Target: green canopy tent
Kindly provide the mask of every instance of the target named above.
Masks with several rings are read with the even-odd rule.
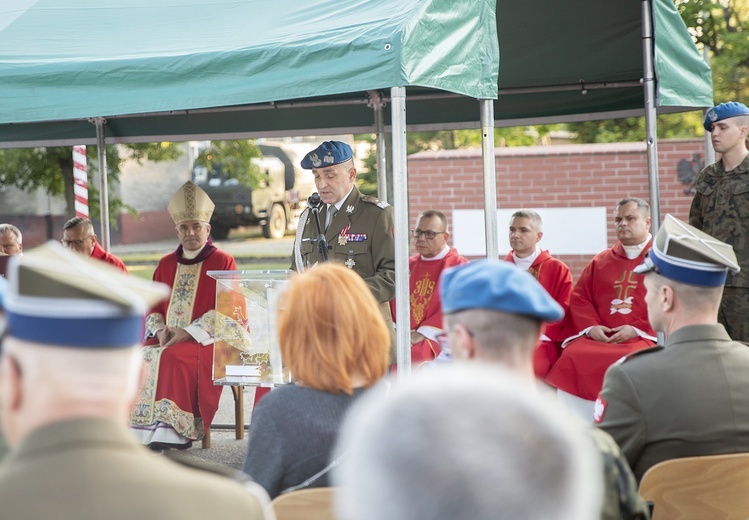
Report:
[[[397,273],[407,273],[407,188],[405,146],[405,130],[477,127],[483,128],[487,254],[497,253],[496,193],[492,127],[541,120],[548,122],[646,114],[649,119],[649,142],[654,149],[654,111],[684,110],[712,105],[710,72],[697,52],[671,0],[581,0],[572,4],[547,0],[409,0],[273,0],[128,0],[0,0],[0,147],[76,144],[136,142],[353,132],[392,131],[394,163]],[[398,322],[408,322],[407,277],[398,276]],[[399,331],[399,363],[407,364],[407,330]],[[657,165],[651,162],[651,191],[657,199]]]

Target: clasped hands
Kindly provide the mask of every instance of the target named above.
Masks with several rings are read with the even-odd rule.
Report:
[[[171,327],[167,325],[156,332],[156,338],[158,339],[160,347],[168,347],[178,343],[190,341],[194,338],[185,330],[181,328]]]
[[[596,341],[604,343],[622,343],[639,335],[632,325],[624,325],[611,328],[600,325],[597,326],[593,326],[587,333],[590,338]]]

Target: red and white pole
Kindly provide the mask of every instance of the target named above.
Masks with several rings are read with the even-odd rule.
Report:
[[[89,218],[88,189],[87,167],[86,150],[86,146],[82,145],[73,147],[74,175],[75,212],[77,217]]]

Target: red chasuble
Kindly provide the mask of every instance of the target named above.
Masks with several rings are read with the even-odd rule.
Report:
[[[115,267],[124,272],[128,272],[126,267],[122,260],[116,256],[112,254],[107,252],[97,243],[94,244],[94,249],[91,255],[91,258],[103,261]]]
[[[560,357],[562,352],[561,344],[566,337],[566,322],[569,316],[569,302],[573,288],[572,277],[568,267],[565,263],[551,256],[545,249],[534,261],[528,270],[546,290],[564,309],[565,317],[558,322],[545,324],[544,333],[550,341],[540,340],[535,349],[533,355],[534,372],[537,378],[544,379],[549,372],[551,368]],[[504,259],[509,262],[514,263],[513,250]]]
[[[443,329],[443,320],[439,290],[440,275],[444,269],[458,265],[469,263],[467,259],[459,255],[456,249],[451,248],[446,256],[439,260],[423,260],[419,254],[409,257],[409,266],[410,276],[409,280],[410,310],[411,315],[410,330],[414,331],[423,326],[427,326],[439,329]],[[428,338],[411,346],[411,356],[414,367],[425,362],[433,360],[440,352],[440,348],[437,342]],[[395,322],[395,299],[390,302],[393,318]]]
[[[655,345],[655,333],[649,324],[645,297],[646,291],[642,276],[633,274],[632,270],[643,262],[645,255],[652,245],[651,240],[636,259],[628,259],[621,243],[596,255],[583,271],[573,291],[570,302],[570,315],[575,331],[580,332],[592,326],[601,325],[612,328],[624,325],[630,325],[651,336],[653,340],[637,336],[624,343],[612,344],[597,342],[585,335],[579,337],[567,343],[560,358],[554,366],[546,380],[550,384],[564,391],[587,400],[594,400],[600,391],[605,373],[609,366],[628,353]]]
[[[154,347],[145,349],[144,355],[149,366],[149,381],[136,407],[133,422],[148,425],[158,421],[168,424],[178,433],[190,439],[197,440],[203,437],[205,428],[210,427],[218,406],[223,387],[212,384],[213,344],[203,345],[195,341],[176,344],[165,349]],[[179,265],[176,252],[162,258],[152,278],[172,287],[172,297],[153,308],[149,320],[154,314],[164,316],[168,325],[183,328],[215,309],[216,293],[216,281],[205,273],[210,270],[236,270],[236,263],[232,256],[215,248],[210,255],[201,262],[190,265]],[[206,319],[205,330],[212,332],[212,319]],[[152,337],[147,343],[151,345],[159,343]],[[155,383],[155,392],[149,387],[149,383]],[[162,355],[152,355],[160,350]]]

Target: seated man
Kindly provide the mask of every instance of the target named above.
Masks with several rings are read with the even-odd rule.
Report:
[[[89,218],[75,217],[66,222],[63,227],[63,235],[62,244],[67,247],[87,257],[93,258],[107,263],[127,273],[127,268],[120,258],[106,251],[98,244],[97,237],[94,231],[93,225]]]
[[[189,180],[181,187],[170,201],[168,209],[176,225],[176,233],[181,243],[176,250],[161,259],[152,278],[172,288],[171,296],[154,307],[146,320],[147,339],[144,354],[148,369],[145,387],[134,408],[131,420],[133,428],[143,443],[158,449],[173,447],[181,449],[191,447],[192,441],[202,439],[216,412],[223,387],[214,385],[212,377],[214,330],[216,323],[216,281],[207,275],[208,270],[236,270],[236,263],[232,256],[217,249],[209,239],[211,217],[214,205],[206,193]],[[233,320],[220,320],[221,325],[233,326]],[[235,337],[243,338],[240,329]]]
[[[23,247],[22,242],[22,232],[15,226],[8,223],[0,224],[0,253],[3,253],[7,255],[17,255],[22,254]]]
[[[649,206],[643,199],[625,198],[617,204],[614,215],[618,241],[614,246],[596,255],[584,269],[573,291],[570,302],[571,331],[574,335],[565,340],[561,357],[550,371],[546,382],[558,388],[558,395],[585,420],[592,421],[594,401],[600,390],[606,369],[613,363],[630,352],[651,346],[656,342],[655,334],[648,321],[644,287],[641,278],[633,274],[633,269],[642,263],[651,245]]]
[[[227,478],[188,468],[147,451],[133,437],[125,423],[138,390],[142,368],[141,349],[144,312],[168,293],[168,287],[125,275],[100,262],[81,258],[53,241],[12,261],[6,297],[0,299],[6,310],[7,334],[2,334],[2,355],[0,359],[0,415],[6,439],[11,449],[0,465],[0,517],[17,520],[58,519],[62,520],[212,518],[219,510],[224,519],[261,520],[267,495],[253,485],[254,492]]]
[[[665,345],[634,353],[612,366],[606,374],[602,391],[596,403],[595,421],[618,442],[638,480],[651,467],[661,461],[683,457],[749,452],[749,349],[746,344],[732,341],[717,317],[727,273],[740,270],[732,247],[667,214],[648,257],[634,272],[644,274],[649,317],[654,329],[665,334]]]
[[[550,255],[548,251],[542,249],[537,245],[543,236],[543,223],[541,217],[536,211],[525,209],[514,212],[511,218],[509,230],[510,245],[513,248],[504,260],[512,263],[533,275],[549,294],[562,306],[566,318],[569,313],[569,301],[573,289],[572,276],[566,264]],[[555,323],[547,323],[533,355],[534,372],[537,378],[544,379],[561,354],[562,350],[561,345],[565,338],[566,321],[563,319]]]
[[[457,250],[447,245],[450,235],[447,218],[442,212],[435,210],[426,210],[418,216],[415,228],[412,233],[417,254],[409,258],[410,313],[411,360],[414,368],[423,363],[431,361],[441,353],[437,337],[444,332],[442,328],[442,314],[439,293],[440,275],[444,269],[469,262],[466,258],[460,256]],[[396,315],[395,300],[390,300],[391,309],[394,320]]]

